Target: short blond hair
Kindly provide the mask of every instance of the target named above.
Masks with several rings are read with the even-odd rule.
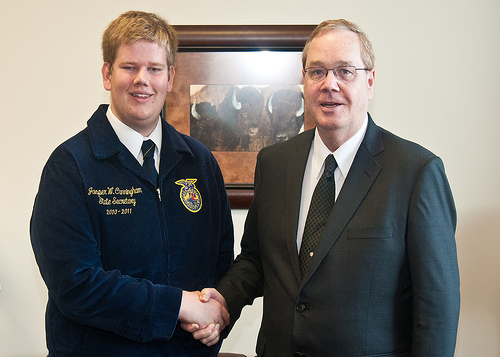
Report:
[[[374,68],[375,57],[372,45],[365,33],[356,24],[344,19],[339,19],[335,20],[328,20],[324,21],[315,28],[309,37],[302,52],[302,57],[303,69],[305,69],[307,57],[311,42],[318,35],[331,30],[343,29],[351,31],[357,34],[361,44],[361,57],[365,67],[370,70]]]
[[[139,11],[129,11],[122,14],[110,23],[104,32],[102,38],[102,47],[103,59],[105,63],[109,63],[111,69],[116,59],[118,48],[123,44],[131,44],[141,40],[146,40],[165,47],[167,51],[167,63],[169,67],[174,65],[175,57],[178,47],[178,42],[176,33],[174,29],[167,21],[156,14]]]

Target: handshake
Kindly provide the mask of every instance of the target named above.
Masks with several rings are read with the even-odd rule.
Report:
[[[189,292],[183,290],[182,300],[179,315],[179,320],[183,329],[192,334],[195,339],[208,346],[212,346],[218,342],[220,338],[220,332],[229,324],[230,320],[226,302],[224,298],[216,289],[210,288],[204,288],[201,292],[197,291]]]

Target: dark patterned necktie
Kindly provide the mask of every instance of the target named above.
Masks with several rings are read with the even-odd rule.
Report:
[[[143,166],[147,174],[157,188],[157,173],[155,165],[154,157],[155,145],[152,140],[148,140],[143,142],[142,146],[142,150],[144,159]]]
[[[325,168],[323,173],[314,190],[306,220],[303,237],[300,249],[299,260],[302,276],[306,271],[312,257],[327,219],[333,207],[335,196],[335,191],[334,170],[338,167],[334,157],[331,153],[325,160]]]

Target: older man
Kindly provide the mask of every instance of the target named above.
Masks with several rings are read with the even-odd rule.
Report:
[[[343,20],[322,22],[309,37],[303,52],[303,72],[306,115],[314,121],[316,127],[285,142],[263,149],[259,154],[256,167],[254,199],[248,213],[241,245],[241,253],[228,273],[218,285],[218,292],[210,288],[202,292],[202,299],[214,298],[227,303],[233,323],[243,307],[259,296],[264,296],[263,318],[256,349],[259,356],[405,356],[434,357],[454,356],[460,302],[458,269],[455,240],[456,214],[452,195],[441,159],[421,146],[402,139],[376,125],[367,112],[374,88],[375,73],[372,46],[364,33],[353,23]]]

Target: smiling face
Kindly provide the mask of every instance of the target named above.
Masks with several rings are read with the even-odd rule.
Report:
[[[319,81],[314,81],[304,73],[304,91],[306,114],[312,118],[325,145],[333,152],[359,130],[367,114],[369,102],[373,96],[374,70],[366,71],[356,71],[356,78],[351,82],[343,82],[336,78],[332,71],[328,71],[327,77]],[[361,50],[359,38],[354,32],[342,29],[336,29],[327,31],[316,36],[311,42],[307,57],[305,68],[317,66],[332,69],[338,66],[354,66],[359,69],[365,67],[361,57]]]
[[[167,65],[167,55],[165,47],[146,40],[140,40],[131,44],[123,44],[118,48],[116,59],[112,66],[108,63],[104,63],[102,70],[104,88],[111,92],[111,109],[114,115],[121,121],[144,136],[148,136],[156,127],[160,113],[165,101],[167,92],[171,92],[174,74],[174,68]]]

